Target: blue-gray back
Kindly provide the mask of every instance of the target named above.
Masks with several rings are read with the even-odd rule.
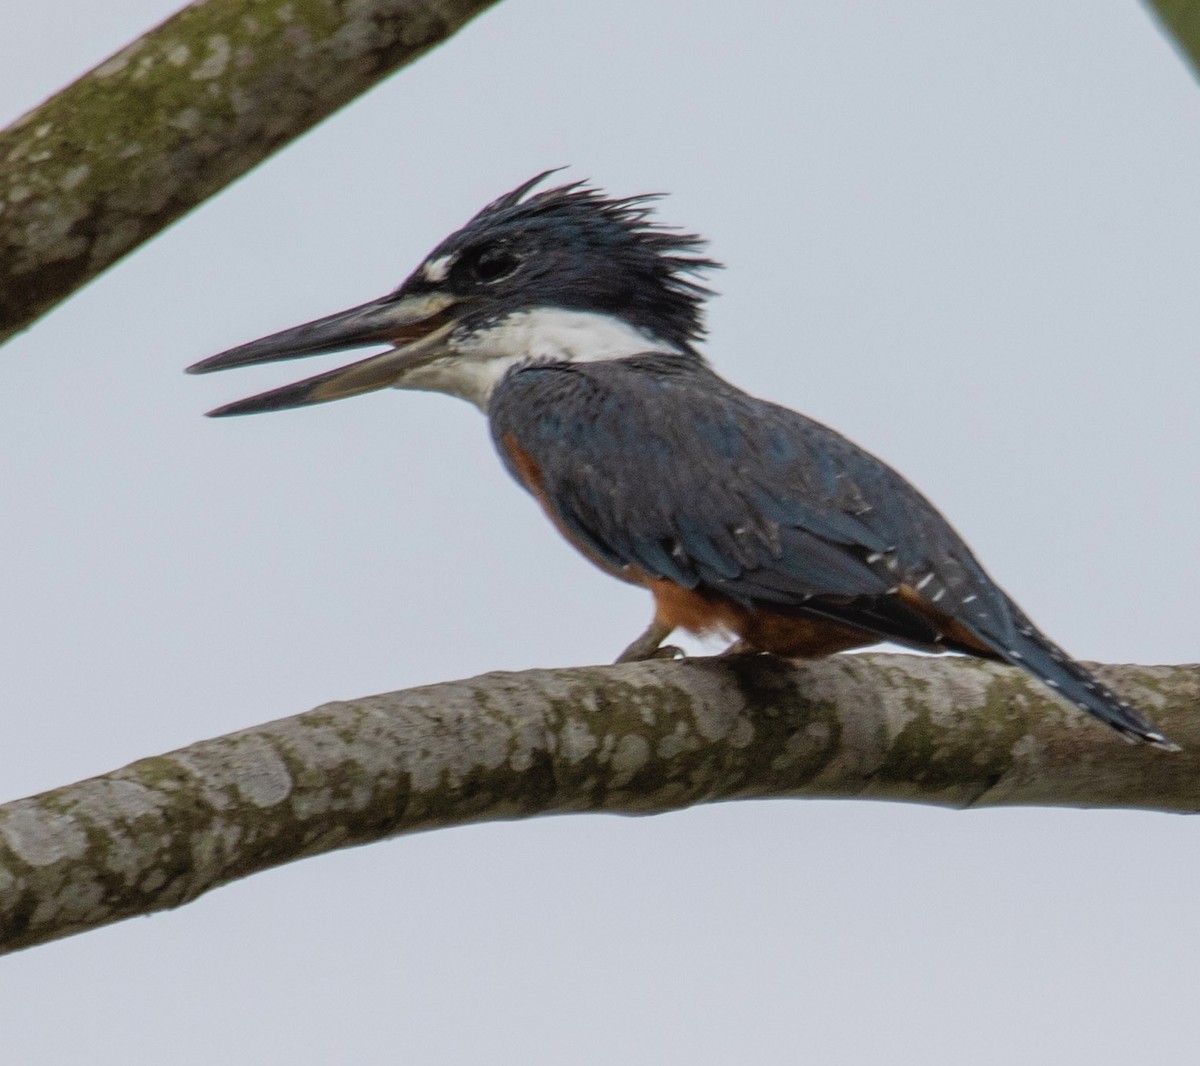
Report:
[[[718,377],[693,355],[650,354],[620,361],[531,365],[511,372],[496,389],[489,412],[493,433],[504,461],[514,468],[503,441],[509,434],[539,467],[545,501],[580,545],[615,568],[634,566],[652,576],[726,596],[747,607],[789,608],[884,596],[901,584],[917,587],[945,611],[1002,641],[1011,635],[1015,617],[1009,599],[989,581],[961,539],[922,496],[890,468],[831,429],[794,412],[747,395]]]

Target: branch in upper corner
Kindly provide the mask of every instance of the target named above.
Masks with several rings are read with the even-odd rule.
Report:
[[[444,40],[497,0],[365,0],[352,4],[326,0],[203,0],[193,3],[0,133],[0,344],[134,248],[361,93]]]
[[[762,656],[496,674],[336,704],[131,764],[115,772],[0,807],[0,950],[14,950],[132,916],[178,906],[223,883],[309,855],[434,827],[571,812],[655,813],[711,801],[755,797],[845,797],[895,799],[955,806],[1033,804],[1200,811],[1200,667],[1109,667],[1100,673],[1152,714],[1186,749],[1176,754],[1125,744],[1111,730],[1052,698],[1016,670],[965,659],[857,654],[797,665]]]
[[[1188,60],[1194,74],[1200,74],[1200,0],[1146,0],[1147,5],[1153,12],[1180,54]]]

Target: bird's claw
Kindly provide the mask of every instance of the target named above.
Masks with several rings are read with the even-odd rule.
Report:
[[[674,646],[663,646],[662,642],[670,633],[672,628],[655,619],[640,636],[627,647],[615,661],[617,664],[644,661],[655,659],[675,659],[683,656],[682,650]]]
[[[615,660],[615,664],[664,660],[675,661],[687,658],[686,653],[681,647],[674,645],[662,645],[651,648],[637,647],[631,645]]]

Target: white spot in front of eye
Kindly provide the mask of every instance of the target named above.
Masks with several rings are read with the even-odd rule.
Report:
[[[444,256],[426,262],[421,269],[421,275],[424,280],[431,283],[440,283],[446,280],[454,256]]]

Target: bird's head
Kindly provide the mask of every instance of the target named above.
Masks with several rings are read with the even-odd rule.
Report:
[[[696,254],[703,240],[662,227],[650,220],[651,195],[614,200],[581,182],[532,193],[547,171],[493,202],[437,247],[397,290],[381,299],[254,341],[196,363],[188,371],[198,373],[370,346],[391,345],[390,349],[339,369],[219,408],[210,414],[231,415],[309,405],[391,386],[449,392],[486,407],[492,388],[508,369],[522,361],[615,359],[653,351],[694,353],[692,344],[703,335],[702,303],[708,291],[692,277],[719,264]]]

